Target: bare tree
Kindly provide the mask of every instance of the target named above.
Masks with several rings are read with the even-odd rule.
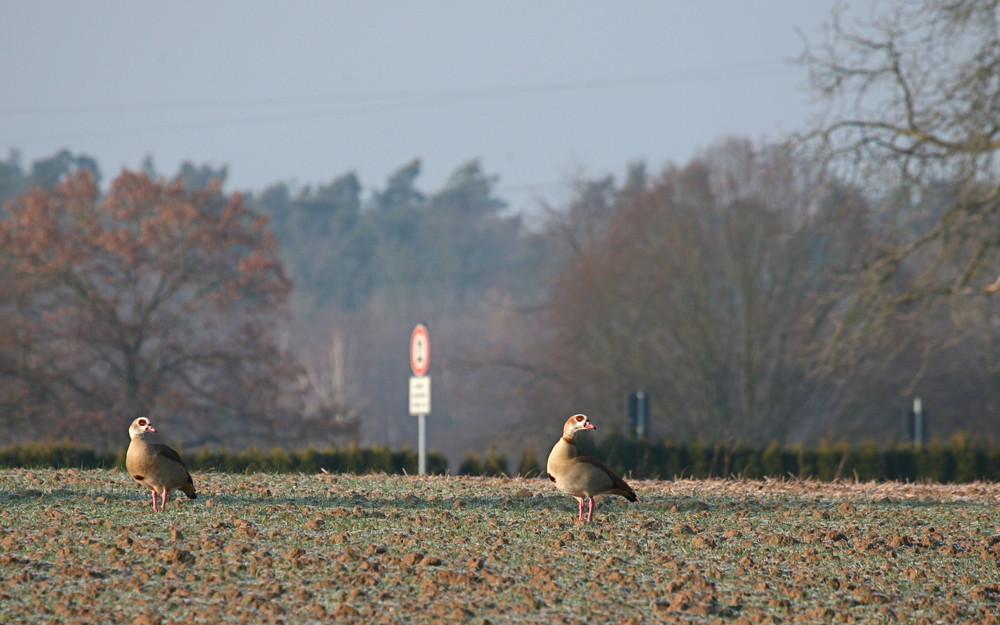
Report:
[[[829,108],[801,145],[819,157],[841,177],[852,181],[871,198],[876,211],[872,231],[878,238],[866,253],[860,255],[833,294],[845,311],[828,345],[827,360],[843,360],[846,353],[858,368],[871,367],[871,360],[896,360],[895,386],[902,395],[933,392],[939,406],[947,406],[947,418],[957,424],[988,426],[986,415],[999,404],[1000,317],[995,298],[1000,290],[1000,177],[996,161],[1000,148],[1000,4],[995,0],[923,0],[875,4],[867,19],[849,21],[842,6],[834,11],[823,42],[807,49],[801,60],[810,68],[813,89]]]
[[[310,362],[305,363],[302,381],[304,388],[304,405],[303,418],[299,423],[303,440],[307,440],[312,444],[326,443],[333,444],[358,443],[360,434],[360,422],[364,407],[360,385],[350,374],[357,366],[357,346],[349,340],[348,333],[344,328],[334,327],[329,333],[327,348]]]
[[[1000,40],[997,0],[924,0],[920,2],[877,4],[870,21],[845,24],[843,10],[835,11],[824,43],[807,51],[801,60],[809,66],[814,91],[829,104],[828,114],[803,144],[814,149],[844,178],[851,180],[879,202],[880,247],[858,267],[857,280],[851,286],[855,313],[842,328],[863,337],[875,320],[883,321],[897,311],[925,297],[992,297],[1000,288],[1000,188],[997,165],[1000,142]]]
[[[670,168],[643,190],[620,193],[600,230],[562,228],[563,233],[592,233],[567,245],[576,252],[549,307],[555,339],[550,347],[551,363],[568,385],[570,400],[606,415],[621,415],[625,393],[644,389],[654,397],[654,411],[668,426],[660,431],[684,438],[755,441],[796,440],[814,436],[835,407],[833,388],[811,376],[811,362],[828,313],[820,304],[833,266],[854,251],[858,240],[845,223],[861,228],[865,221],[853,218],[843,198],[831,199],[808,171],[796,165],[787,152],[775,146],[756,149],[745,140],[724,141],[684,168]]]

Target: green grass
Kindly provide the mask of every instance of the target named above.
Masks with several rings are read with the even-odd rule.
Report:
[[[638,504],[615,498],[599,506],[592,524],[577,523],[575,501],[556,492],[547,480],[366,475],[194,474],[200,498],[190,501],[176,494],[165,513],[153,515],[149,498],[120,470],[8,470],[0,472],[0,621],[7,624],[96,622],[151,623],[637,623],[942,622],[996,623],[1000,607],[1000,486],[980,483],[954,486],[756,481],[637,481]]]

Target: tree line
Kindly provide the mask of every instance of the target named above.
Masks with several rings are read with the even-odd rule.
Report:
[[[313,187],[278,182],[258,192],[225,192],[225,170],[185,163],[172,178],[158,173],[150,160],[112,180],[104,192],[95,159],[63,152],[25,167],[15,153],[0,165],[2,276],[0,291],[0,427],[12,438],[60,438],[68,424],[103,442],[117,437],[131,410],[168,415],[188,444],[245,445],[268,438],[293,447],[321,436],[334,443],[361,441],[398,447],[415,439],[415,424],[406,416],[407,338],[416,321],[428,323],[433,341],[434,413],[429,421],[429,439],[453,458],[492,446],[513,457],[525,446],[545,449],[567,414],[585,412],[612,431],[626,432],[625,396],[640,389],[652,397],[652,438],[809,445],[832,436],[889,442],[905,436],[900,417],[918,395],[928,408],[929,432],[946,438],[961,430],[980,438],[997,436],[1000,243],[995,106],[996,82],[976,80],[1000,55],[990,3],[925,1],[853,31],[834,16],[826,39],[802,57],[818,93],[830,101],[833,116],[781,143],[722,137],[688,162],[652,171],[646,163],[628,164],[625,175],[576,180],[565,204],[540,206],[534,215],[514,214],[497,191],[497,180],[477,161],[461,164],[438,191],[420,189],[420,160],[406,163],[373,188],[348,172]],[[947,67],[926,63],[935,46],[956,45]]]
[[[961,429],[996,434],[990,411],[994,374],[980,365],[994,355],[968,320],[981,318],[988,333],[990,292],[971,292],[957,302],[920,304],[869,332],[865,348],[831,354],[830,340],[851,313],[842,291],[844,274],[876,257],[884,214],[897,210],[895,193],[878,199],[801,166],[785,146],[760,146],[732,137],[719,142],[686,165],[668,167],[654,176],[635,163],[621,185],[611,177],[580,182],[572,203],[549,208],[541,227],[532,230],[505,210],[478,162],[461,166],[441,191],[424,195],[415,184],[420,163],[409,163],[366,199],[360,181],[350,173],[314,189],[275,184],[258,195],[223,192],[224,172],[211,172],[191,187],[180,174],[169,180],[125,171],[102,194],[91,170],[67,171],[50,190],[39,185],[7,202],[1,229],[5,258],[4,424],[23,439],[63,437],[65,420],[100,444],[120,438],[120,414],[163,410],[191,445],[243,445],[272,439],[292,447],[321,435],[338,444],[363,439],[402,445],[375,428],[399,418],[405,398],[405,339],[413,319],[428,320],[435,335],[435,371],[444,383],[436,418],[457,429],[452,455],[487,446],[501,438],[491,419],[538,447],[554,434],[538,427],[539,417],[582,405],[614,431],[625,432],[624,396],[639,389],[653,397],[652,436],[765,444],[814,442],[835,433],[884,440],[902,438],[901,415],[914,394],[926,398],[932,433],[946,436]],[[946,211],[949,193],[941,194],[907,210],[929,216]],[[901,291],[909,274],[896,276]]]

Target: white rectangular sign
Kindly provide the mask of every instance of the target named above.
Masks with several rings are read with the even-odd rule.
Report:
[[[430,376],[411,376],[409,379],[409,411],[412,416],[425,415],[430,414],[431,410],[431,385]]]

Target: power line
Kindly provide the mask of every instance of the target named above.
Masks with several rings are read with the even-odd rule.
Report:
[[[199,110],[229,110],[239,108],[260,108],[290,106],[349,106],[348,113],[356,107],[387,106],[393,108],[421,105],[434,105],[554,93],[626,87],[757,79],[791,75],[801,71],[769,61],[689,69],[663,73],[585,80],[520,84],[495,87],[476,87],[452,89],[422,89],[350,94],[346,93],[289,97],[206,100],[181,100],[170,102],[138,102],[122,104],[82,104],[53,106],[43,105],[0,107],[0,116],[64,115]],[[330,114],[344,109],[325,109],[315,114]]]

